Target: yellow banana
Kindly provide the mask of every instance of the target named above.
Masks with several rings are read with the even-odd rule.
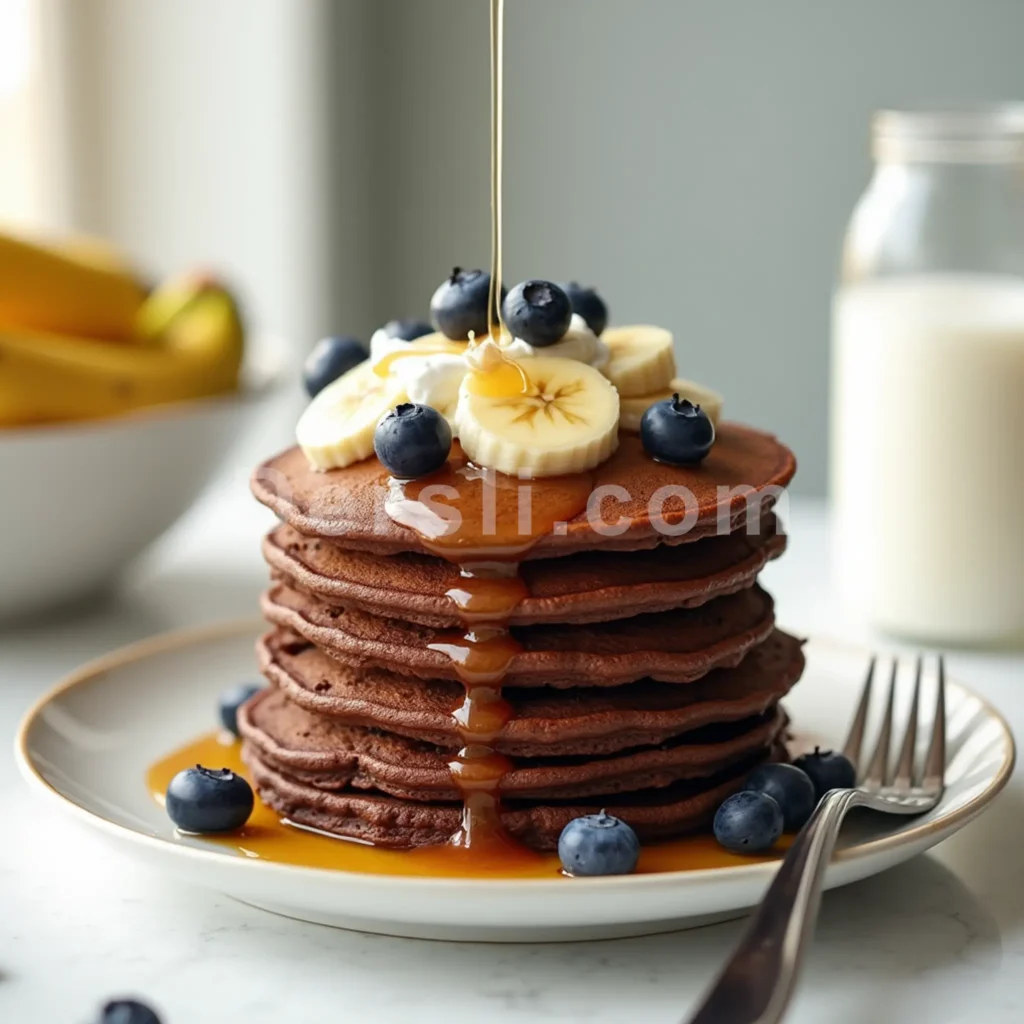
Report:
[[[194,270],[175,275],[160,283],[147,297],[135,316],[134,333],[140,341],[151,342],[160,338],[172,323],[189,309],[201,297],[216,290],[226,294],[226,289],[214,275],[203,271]]]
[[[82,234],[75,234],[62,238],[59,245],[60,251],[74,260],[91,266],[122,273],[134,277],[135,269],[128,255],[107,239],[97,236]]]
[[[106,417],[153,405],[219,394],[236,389],[243,348],[243,333],[238,311],[230,295],[218,288],[203,293],[167,325],[161,336],[148,345],[121,345],[83,337],[0,327],[0,426]]]
[[[71,334],[114,341],[132,339],[136,317],[145,299],[145,289],[135,276],[123,268],[103,264],[95,259],[79,259],[66,252],[36,244],[0,233],[0,326],[24,328],[31,331]]]

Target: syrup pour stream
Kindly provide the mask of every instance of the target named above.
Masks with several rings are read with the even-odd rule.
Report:
[[[453,453],[446,468],[426,481],[393,481],[387,511],[398,522],[419,532],[435,553],[460,565],[461,582],[447,594],[457,609],[462,628],[439,634],[429,647],[450,657],[464,686],[464,698],[451,712],[463,747],[449,764],[452,780],[463,796],[462,824],[451,845],[478,853],[491,852],[497,847],[516,848],[502,827],[500,796],[502,779],[514,766],[492,746],[514,713],[511,705],[502,695],[502,683],[522,647],[507,628],[517,605],[526,595],[526,588],[518,573],[518,560],[538,536],[549,531],[557,520],[571,518],[585,507],[590,488],[578,504],[578,486],[543,483],[540,489],[547,498],[535,529],[532,484],[499,483],[496,474],[476,469]],[[490,0],[491,109],[491,272],[488,305],[489,337],[501,339],[500,303],[502,240],[503,34],[504,0]],[[429,485],[450,487],[448,508],[459,515],[443,519],[439,530],[436,511],[420,498]],[[485,386],[505,389],[511,376],[507,372],[494,374]],[[512,374],[510,394],[522,389],[521,374]],[[524,520],[521,498],[529,502]],[[510,533],[511,522],[517,525],[516,535]]]

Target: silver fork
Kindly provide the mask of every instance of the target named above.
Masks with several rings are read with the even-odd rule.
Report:
[[[871,759],[861,771],[861,756],[877,660],[873,656],[844,751],[858,768],[858,787],[828,792],[788,851],[759,908],[755,912],[736,951],[710,989],[688,1024],[778,1024],[792,997],[817,918],[825,872],[845,816],[854,806],[903,815],[923,814],[936,806],[943,794],[946,757],[945,663],[940,655],[935,716],[928,751],[921,772],[914,771],[923,659],[916,659],[914,691],[906,729],[895,769],[890,769],[890,749],[893,733],[893,707],[899,661],[893,659],[884,718]]]

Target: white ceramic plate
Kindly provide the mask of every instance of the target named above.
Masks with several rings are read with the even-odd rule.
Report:
[[[775,868],[771,862],[717,869],[592,879],[460,880],[356,874],[249,860],[198,840],[177,839],[167,818],[145,790],[146,765],[212,726],[214,699],[222,688],[253,676],[253,643],[260,626],[244,623],[168,635],[134,645],[82,668],[40,701],[22,723],[16,751],[21,770],[33,788],[54,805],[96,829],[129,856],[269,911],[319,923],[409,937],[506,941],[555,941],[644,934],[686,927],[737,914],[757,903]],[[948,694],[950,718],[948,790],[936,811],[916,820],[867,815],[849,824],[827,878],[828,888],[863,879],[915,856],[964,826],[994,798],[1011,774],[1015,754],[1010,729],[995,710],[965,687],[951,680]],[[866,651],[815,639],[807,644],[808,672],[786,703],[802,738],[841,744],[867,662]]]

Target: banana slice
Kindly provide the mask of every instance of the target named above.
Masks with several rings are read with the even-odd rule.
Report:
[[[322,470],[342,468],[370,456],[374,450],[373,442],[376,425],[384,415],[406,400],[406,391],[402,382],[391,376],[383,377],[374,372],[372,364],[367,359],[321,391],[311,402],[299,420],[296,430],[297,441],[314,468]]]
[[[603,371],[623,398],[644,396],[668,387],[676,371],[671,333],[665,329],[653,326],[640,325],[606,329],[601,338],[610,349],[610,359]]]
[[[676,393],[703,409],[717,428],[724,400],[720,394],[702,385],[680,378],[674,378],[668,387],[647,395],[637,397],[620,399],[620,429],[633,432],[639,432],[641,419],[646,409],[657,402],[671,398]]]
[[[475,463],[512,476],[544,477],[580,472],[598,465],[610,456],[618,444],[619,399],[616,391],[600,372],[576,360],[540,356],[523,360],[519,366],[528,384],[526,392],[521,394],[519,374],[500,374],[478,370],[468,374],[462,383],[456,417],[460,442],[465,452]]]

